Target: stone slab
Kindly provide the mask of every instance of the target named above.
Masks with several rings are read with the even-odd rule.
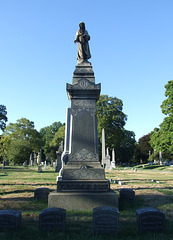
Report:
[[[58,230],[56,231],[64,232],[66,227],[66,210],[61,208],[47,208],[42,210],[39,215],[39,226],[40,230]]]
[[[141,233],[150,232],[161,232],[165,230],[165,217],[164,213],[160,210],[154,208],[148,207],[144,208],[138,209],[136,211],[136,220],[137,228],[138,232],[143,232]]]
[[[50,192],[50,189],[48,188],[37,188],[34,192],[34,199],[41,200],[48,200],[48,196]]]
[[[21,220],[22,216],[21,217],[21,212],[17,210],[5,209],[7,210],[0,210],[0,229],[4,230],[7,229],[14,229],[14,230],[19,228],[21,224]]]
[[[90,210],[96,207],[107,206],[118,208],[118,195],[112,190],[109,192],[59,192],[55,191],[50,194],[49,193],[48,202],[48,207],[56,207],[63,208],[69,210]]]
[[[94,234],[99,233],[113,233],[118,232],[119,226],[119,212],[117,208],[114,208],[109,206],[105,206],[103,207],[97,207],[93,209],[93,222],[92,226],[93,232]]]
[[[135,198],[135,193],[132,189],[128,188],[122,188],[124,189],[120,189],[119,193],[120,191],[120,201],[122,201],[133,202]]]

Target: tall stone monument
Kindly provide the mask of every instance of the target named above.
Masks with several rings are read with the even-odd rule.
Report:
[[[61,175],[57,179],[57,191],[50,194],[48,203],[49,207],[59,207],[67,209],[90,209],[101,206],[108,206],[117,207],[118,203],[117,194],[110,189],[110,182],[105,177],[104,169],[100,165],[98,152],[97,131],[96,103],[99,98],[101,88],[101,84],[95,84],[95,78],[91,63],[87,59],[91,57],[88,43],[90,37],[85,29],[85,23],[79,23],[80,28],[76,35],[75,42],[78,42],[78,51],[77,56],[78,62],[73,75],[72,84],[67,83],[66,88],[71,105],[71,119],[68,163],[62,167]]]

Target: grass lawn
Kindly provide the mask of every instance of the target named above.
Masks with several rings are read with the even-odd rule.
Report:
[[[38,220],[40,211],[48,206],[47,201],[42,201],[34,200],[34,189],[41,187],[47,187],[52,191],[56,189],[56,179],[57,173],[55,173],[53,168],[47,166],[47,170],[37,174],[37,167],[9,166],[4,168],[2,172],[0,168],[0,209],[14,209],[22,211],[22,225],[20,231],[0,231],[0,240],[11,239],[9,240],[31,239],[36,240],[47,239],[51,240],[56,239],[89,239],[93,240],[110,239],[124,239],[129,240],[136,239],[140,240],[144,239],[151,240],[173,239],[173,167],[140,165],[133,168],[120,168],[106,172],[106,178],[114,180],[118,180],[124,183],[123,185],[112,183],[110,187],[118,193],[121,188],[132,188],[135,192],[135,201],[132,203],[119,203],[119,209],[120,213],[119,222],[119,232],[115,234],[98,235],[94,236],[91,232],[92,226],[92,211],[67,211],[67,220],[66,233],[50,232],[39,232],[38,226],[39,226]],[[166,231],[163,233],[156,233],[138,234],[136,228],[136,209],[149,206],[160,209],[165,213],[166,219]]]

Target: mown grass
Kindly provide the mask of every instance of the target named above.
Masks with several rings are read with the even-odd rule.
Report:
[[[88,211],[67,211],[66,224],[66,233],[50,232],[39,232],[39,215],[40,211],[48,206],[47,201],[39,201],[34,199],[34,189],[41,187],[48,187],[52,191],[56,189],[56,179],[57,173],[55,173],[53,168],[49,167],[41,173],[37,173],[37,167],[30,167],[8,166],[10,167],[5,167],[3,171],[0,170],[0,209],[16,209],[22,211],[22,225],[19,231],[0,231],[0,239],[3,240],[8,239],[12,240],[31,239],[36,240],[47,239],[51,240],[56,239],[85,239],[97,240],[112,239],[123,239],[130,240],[134,239],[145,240],[152,240],[173,239],[173,174],[169,171],[169,167],[166,167],[160,171],[156,168],[152,168],[146,169],[142,166],[136,166],[137,171],[134,171],[134,168],[123,168],[105,172],[109,180],[110,179],[122,181],[125,185],[121,185],[112,183],[110,187],[118,193],[121,188],[132,188],[135,192],[135,199],[133,203],[121,202],[119,204],[119,209],[120,213],[119,218],[119,232],[116,234],[110,234],[92,235],[92,210]],[[163,233],[155,233],[139,234],[136,229],[136,209],[149,206],[160,209],[165,213],[166,219],[166,231]]]

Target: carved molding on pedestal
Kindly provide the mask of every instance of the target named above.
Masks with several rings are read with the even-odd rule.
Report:
[[[88,162],[93,161],[97,162],[99,161],[99,157],[98,154],[95,154],[84,148],[83,149],[73,154],[72,152],[69,156],[69,161],[81,161]]]

